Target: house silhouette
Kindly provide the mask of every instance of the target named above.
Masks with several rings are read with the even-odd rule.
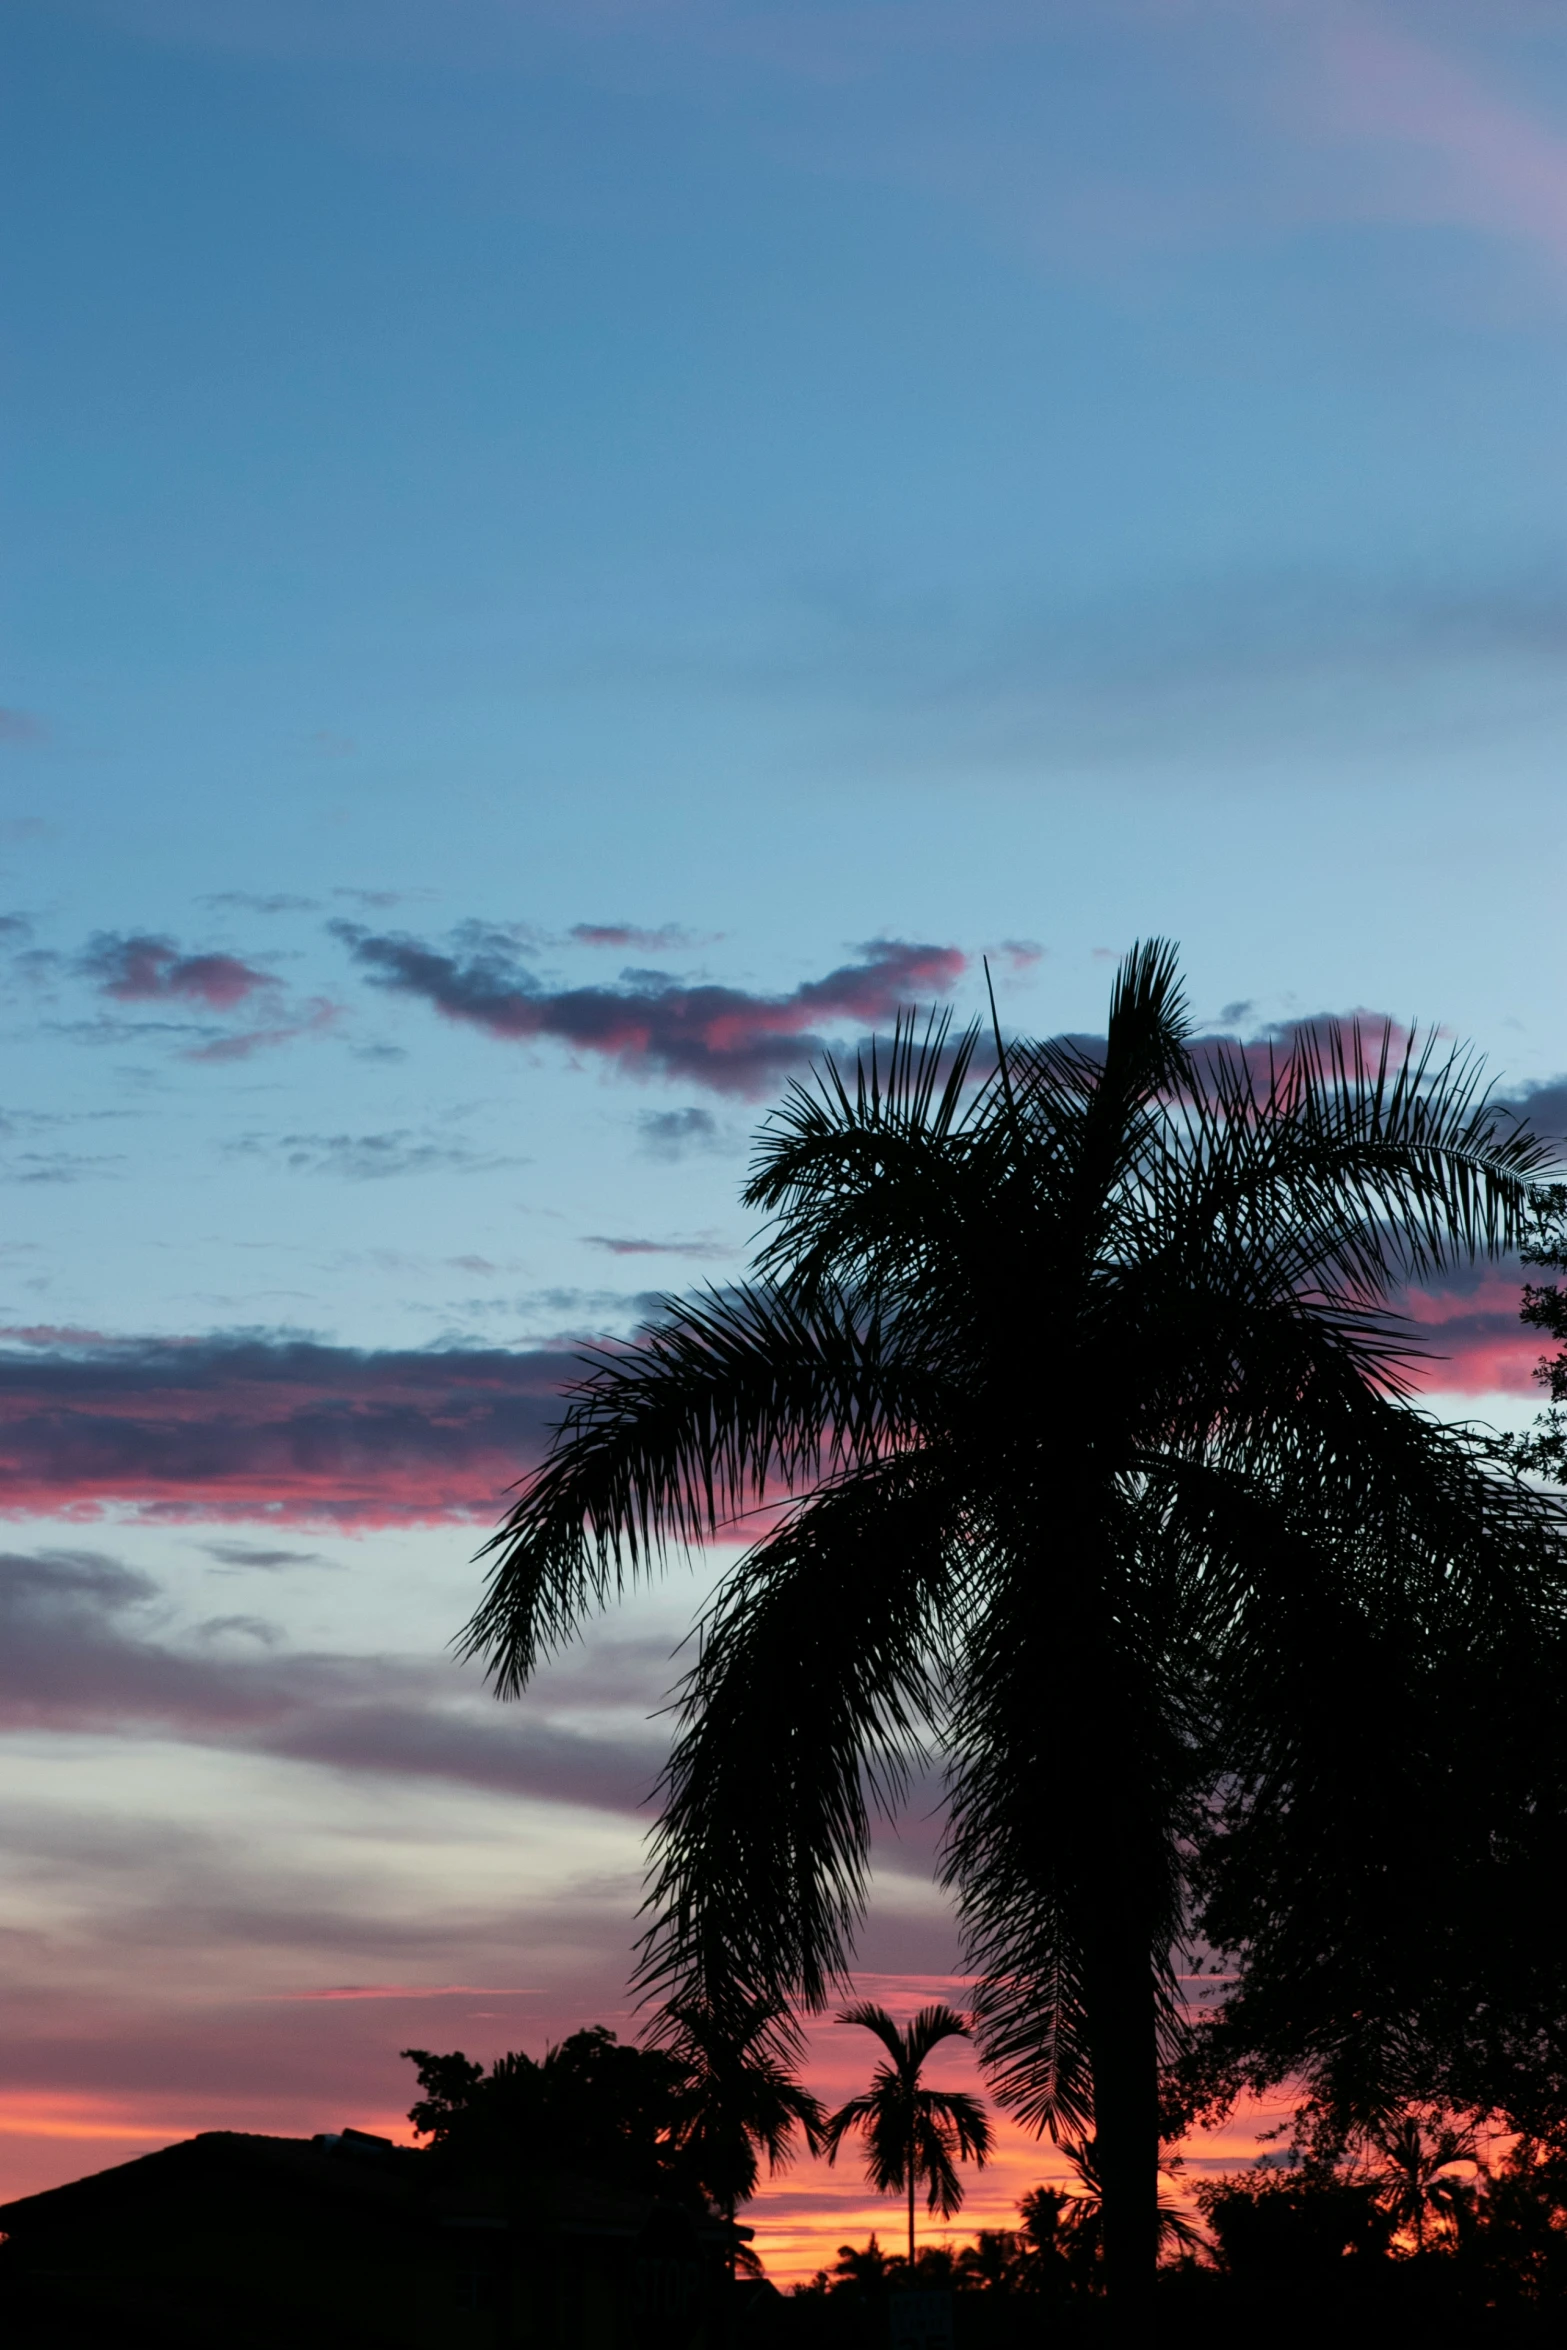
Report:
[[[0,2208],[0,2340],[18,2350],[326,2350],[504,2350],[718,2350],[723,2338],[729,2231],[683,2205],[563,2173],[516,2179],[457,2180],[426,2153],[348,2128],[303,2140],[214,2131]]]

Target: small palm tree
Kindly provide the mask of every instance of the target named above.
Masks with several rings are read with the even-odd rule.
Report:
[[[678,2151],[702,2188],[716,2200],[731,2228],[731,2266],[739,2257],[739,2239],[732,2233],[737,2206],[755,2194],[764,2157],[771,2173],[785,2167],[793,2158],[797,2133],[814,2153],[825,2143],[826,2117],[817,2099],[791,2076],[786,2021],[775,2002],[735,2000],[720,2011],[699,2002],[672,2002],[659,2013],[650,2038],[682,2066],[687,2078],[677,2139]]]
[[[1104,2231],[1104,2179],[1092,2140],[1064,2141],[1062,2147],[1077,2182],[1077,2193],[1069,2193],[1059,2207],[1059,2224],[1073,2262],[1096,2263],[1102,2255]],[[1158,2252],[1195,2253],[1205,2247],[1201,2232],[1161,2193],[1156,2204],[1156,2239]]]
[[[880,2246],[878,2238],[873,2232],[866,2247],[860,2249],[847,2245],[840,2246],[832,2273],[832,2291],[853,2290],[875,2293],[885,2289],[890,2275],[898,2265],[895,2257],[890,2259]]]
[[[1467,2184],[1449,2176],[1450,2166],[1462,2162],[1478,2163],[1478,2148],[1472,2130],[1439,2120],[1427,2124],[1416,2114],[1407,2114],[1378,2134],[1373,2142],[1382,2159],[1377,2171],[1380,2188],[1378,2202],[1401,2234],[1412,2234],[1417,2252],[1426,2250],[1428,2222],[1434,2214],[1458,2232]]]
[[[1015,2284],[1024,2255],[1021,2241],[1016,2231],[998,2229],[982,2230],[977,2233],[974,2243],[959,2251],[954,2264],[955,2280],[961,2287],[972,2290],[1006,2291]]]
[[[829,2161],[833,2161],[844,2138],[855,2130],[864,2138],[868,2179],[881,2192],[907,2191],[908,2264],[911,2277],[915,2267],[915,2203],[917,2182],[925,2182],[928,2209],[949,2217],[962,2206],[963,2188],[956,2166],[961,2159],[983,2166],[991,2147],[991,2131],[981,2103],[970,2095],[926,2089],[920,2081],[924,2062],[934,2048],[949,2037],[969,2037],[967,2022],[951,2008],[939,2002],[922,2009],[905,2031],[879,2004],[860,2002],[843,2011],[838,2020],[871,2030],[887,2049],[889,2061],[877,2066],[869,2092],[844,2104],[828,2123],[825,2142]]]

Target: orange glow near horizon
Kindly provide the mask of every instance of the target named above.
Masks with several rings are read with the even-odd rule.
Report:
[[[873,2232],[889,2252],[901,2252],[906,2240],[906,2206],[900,2197],[878,2195],[864,2183],[862,2158],[851,2142],[834,2165],[808,2158],[763,2184],[741,2217],[755,2230],[754,2247],[772,2280],[784,2288],[832,2265],[841,2244],[863,2244]],[[1071,2189],[1074,2177],[1065,2156],[997,2111],[987,2098],[997,2144],[984,2170],[964,2166],[965,2205],[949,2223],[917,2206],[917,2244],[961,2246],[982,2229],[1015,2228],[1020,2197],[1041,2183]],[[1164,2182],[1164,2192],[1176,2203],[1189,2206],[1194,2184],[1212,2173],[1249,2167],[1265,2149],[1259,2135],[1288,2120],[1292,2104],[1284,2098],[1246,2104],[1213,2133],[1196,2133],[1177,2150],[1183,2167]],[[823,2022],[812,2029],[805,2078],[830,2106],[863,2089],[881,2050],[864,2029]],[[856,1994],[884,2005],[901,2023],[925,2005],[941,1999],[963,2010],[970,1985],[962,1977],[866,1974],[856,1979]],[[931,2086],[984,2091],[972,2049],[956,2039],[935,2050],[924,2075]]]
[[[347,2111],[309,2112],[254,2096],[182,2095],[151,2089],[118,2096],[41,2088],[0,2093],[0,2201],[21,2197],[110,2167],[204,2131],[225,2129],[297,2137],[350,2125],[410,2146],[416,2142],[405,2114],[368,2100]],[[862,2156],[851,2143],[834,2166],[810,2157],[768,2180],[741,2216],[755,2230],[755,2248],[772,2280],[783,2288],[833,2264],[840,2246],[877,2236],[891,2252],[902,2249],[907,2221],[901,2198],[877,2196],[864,2182]],[[984,2169],[964,2168],[965,2206],[950,2223],[918,2209],[919,2244],[960,2246],[982,2229],[1015,2227],[1019,2198],[1041,2182],[1070,2188],[1071,2172],[1063,2155],[992,2110],[997,2152]],[[1195,2136],[1182,2150],[1185,2168],[1165,2185],[1175,2201],[1189,2203],[1192,2184],[1215,2171],[1247,2167],[1262,2150],[1258,2135],[1288,2118],[1288,2102],[1245,2107],[1216,2133]],[[826,2020],[813,2028],[803,2077],[830,2107],[864,2088],[881,2050],[868,2032]],[[864,1974],[856,1982],[857,1995],[881,2002],[901,2021],[934,1999],[963,2007],[967,1986],[961,1977]],[[934,2087],[981,2088],[972,2049],[956,2039],[934,2052],[925,2075]],[[304,1999],[385,1997],[404,1987],[377,1984],[283,1994]],[[526,2035],[537,2053],[539,2035]]]

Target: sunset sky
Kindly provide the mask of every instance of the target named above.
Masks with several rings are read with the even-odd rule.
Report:
[[[1245,1038],[1356,1008],[1469,1038],[1547,1132],[1567,1132],[1567,1025],[1553,936],[1567,711],[1567,22],[1534,0],[10,0],[0,37],[4,238],[0,1220],[0,2197],[205,2129],[394,2128],[413,2091],[405,2044],[492,2054],[599,2020],[633,2031],[625,1986],[661,1698],[714,1561],[640,1595],[504,1709],[445,1653],[478,1593],[472,1553],[538,1448],[578,1344],[631,1331],[657,1291],[733,1276],[752,1236],[737,1202],[748,1136],[788,1076],[914,1003],[978,1010],[988,955],[1006,1023],[1024,1032],[1095,1031],[1116,957],[1139,934],[1179,938],[1200,1023]],[[1436,1408],[1518,1425],[1536,1355],[1508,1272],[1419,1299]],[[925,1803],[885,1839],[863,1987],[897,2007],[961,1992]],[[751,2213],[782,2276],[880,2219],[853,2168],[796,2173]],[[993,2222],[1056,2161],[1013,2139],[968,2216]],[[812,2057],[824,2093],[858,2086],[872,2043],[829,2029]]]

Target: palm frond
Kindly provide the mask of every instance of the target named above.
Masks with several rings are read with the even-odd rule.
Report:
[[[879,2004],[867,2000],[852,2003],[840,2011],[837,2020],[841,2024],[861,2027],[872,2032],[884,2045],[896,2068],[906,2063],[907,2049],[903,2032],[889,2012]]]
[[[925,1454],[875,1463],[824,1489],[749,1554],[723,1588],[703,1626],[700,1655],[680,1699],[680,1731],[664,1777],[639,1982],[662,1995],[724,1997],[737,1985],[748,1995],[818,2007],[846,1975],[852,1934],[864,1900],[871,1808],[896,1804],[910,1766],[923,1755],[940,1694],[932,1676],[940,1655],[940,1626],[960,1568],[951,1546],[951,1504],[938,1458]],[[845,1603],[853,1605],[854,1637],[843,1637]]]
[[[648,1573],[669,1547],[702,1543],[768,1501],[775,1488],[811,1483],[855,1461],[874,1457],[919,1422],[919,1366],[901,1355],[877,1312],[840,1291],[818,1294],[808,1305],[762,1283],[701,1296],[644,1328],[628,1352],[593,1358],[589,1375],[572,1390],[548,1457],[485,1550],[494,1559],[484,1600],[462,1637],[460,1654],[484,1659],[500,1694],[517,1695],[542,1655],[571,1636],[583,1615],[620,1593],[627,1574]]]

